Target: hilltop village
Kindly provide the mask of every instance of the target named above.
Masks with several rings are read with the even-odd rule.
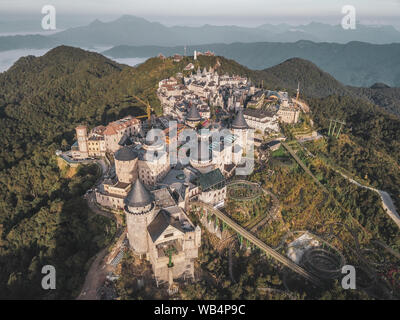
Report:
[[[194,265],[201,242],[201,228],[190,220],[187,214],[191,201],[199,201],[217,208],[223,207],[227,193],[226,182],[237,174],[237,169],[244,167],[249,156],[249,137],[255,132],[256,140],[276,136],[280,130],[280,123],[294,124],[298,121],[301,110],[286,93],[256,88],[248,78],[232,75],[220,75],[211,67],[197,70],[187,77],[179,75],[160,81],[157,93],[164,114],[160,117],[150,117],[143,122],[131,116],[90,129],[83,124],[76,128],[77,140],[68,154],[74,161],[84,161],[90,159],[109,156],[111,168],[93,193],[98,206],[121,212],[125,215],[129,245],[134,254],[150,262],[157,283],[167,283],[171,286],[175,279],[189,279],[194,277]],[[186,129],[192,129],[196,135],[197,152],[186,152],[189,157],[189,163],[174,162],[171,146],[175,144],[178,149],[184,148],[185,141],[179,137]],[[160,129],[162,139],[147,139],[150,129]],[[171,120],[176,121],[177,136],[172,135]],[[184,70],[194,70],[194,64],[189,64]],[[221,130],[227,133],[222,140],[220,134]]]
[[[249,127],[256,130],[262,134],[273,132],[279,132],[279,122],[294,124],[299,120],[300,109],[292,102],[287,92],[279,92],[257,88],[246,78],[233,75],[220,75],[211,66],[208,71],[205,67],[202,72],[199,67],[196,73],[178,80],[174,77],[160,81],[157,93],[162,105],[164,116],[170,117],[176,119],[181,122],[184,122],[191,107],[195,106],[203,121],[208,121],[211,117],[211,108],[214,107],[220,112],[220,116],[224,115],[228,117],[242,108],[244,117]],[[194,68],[194,64],[189,64],[184,70],[190,70]]]

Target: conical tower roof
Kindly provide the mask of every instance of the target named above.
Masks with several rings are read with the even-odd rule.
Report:
[[[127,197],[126,200],[128,207],[144,207],[152,203],[153,201],[153,196],[146,188],[142,183],[138,177],[135,182],[132,187],[132,188]]]
[[[188,112],[187,117],[186,115],[186,120],[193,121],[200,121],[201,119],[200,113],[195,105],[192,105]]]
[[[119,161],[130,161],[135,159],[138,157],[138,153],[131,147],[126,146],[118,150],[114,155],[115,159]]]
[[[235,129],[247,129],[248,127],[248,125],[245,119],[243,114],[243,110],[241,109],[240,108],[237,114],[232,123],[232,128]]]

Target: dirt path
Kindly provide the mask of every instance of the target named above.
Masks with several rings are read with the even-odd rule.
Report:
[[[123,240],[125,236],[125,231],[123,230],[119,220],[117,217],[105,211],[98,209],[94,203],[94,199],[90,196],[87,200],[90,208],[94,213],[116,220],[117,222],[118,229],[116,233],[114,241],[108,246],[97,253],[90,267],[85,279],[84,285],[79,296],[78,295],[77,300],[97,300],[101,298],[98,295],[98,291],[104,283],[106,279],[107,274],[115,270],[115,267],[110,265],[106,262],[108,258],[109,249],[117,244],[117,247],[113,249],[113,252],[119,252],[119,247],[121,247]]]
[[[95,202],[95,194],[92,192],[86,196],[87,203],[91,211],[95,214],[103,216],[116,221],[118,230],[115,235],[114,241],[108,246],[96,254],[87,274],[85,280],[83,287],[80,294],[76,299],[79,300],[99,300],[100,298],[98,294],[99,289],[101,288],[106,279],[107,273],[114,271],[114,267],[106,263],[106,258],[109,252],[109,248],[115,245],[115,243],[122,244],[121,237],[125,235],[123,234],[121,217],[100,209],[97,206]],[[103,159],[96,162],[102,170],[102,175],[96,183],[96,186],[100,184],[109,168]]]
[[[99,300],[100,298],[98,295],[98,289],[102,286],[106,279],[108,272],[112,271],[109,266],[108,266],[103,262],[108,252],[108,248],[105,248],[97,254],[93,262],[85,279],[84,285],[79,296],[78,295],[77,300]]]

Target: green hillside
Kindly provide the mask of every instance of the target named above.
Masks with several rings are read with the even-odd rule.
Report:
[[[355,86],[370,86],[377,82],[384,82],[391,86],[400,86],[400,70],[399,66],[400,48],[400,43],[393,43],[381,45],[373,44],[369,41],[364,42],[347,40],[344,44],[336,43],[327,36],[320,41],[306,41],[304,37],[301,41],[291,40],[286,43],[282,38],[269,42],[254,42],[250,43],[235,41],[229,44],[223,43],[215,43],[208,40],[208,44],[188,46],[187,51],[189,55],[193,55],[194,50],[204,52],[208,50],[213,51],[217,55],[233,59],[239,63],[252,69],[259,70],[272,67],[294,57],[300,58],[312,62],[344,84]],[[139,46],[136,42],[135,46],[119,45],[103,52],[107,56],[115,58],[150,57],[158,55],[160,52],[167,56],[182,52],[183,46],[168,47],[156,46]]]
[[[384,84],[377,83],[369,88],[357,88],[355,87],[349,88],[352,92],[361,97],[365,97],[371,102],[382,107],[388,111],[400,117],[400,88],[392,88]]]

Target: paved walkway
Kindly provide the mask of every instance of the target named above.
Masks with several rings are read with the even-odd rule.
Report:
[[[324,136],[319,133],[318,132],[316,136],[312,136],[299,139],[296,140],[300,143],[311,141],[318,140],[322,138],[324,138],[322,137]]]
[[[340,174],[346,179],[352,183],[362,188],[368,189],[378,193],[381,198],[382,202],[382,205],[385,211],[389,216],[397,225],[400,229],[400,216],[397,211],[392,199],[389,194],[385,191],[377,189],[364,185],[363,185],[341,172],[337,170],[334,170]]]

